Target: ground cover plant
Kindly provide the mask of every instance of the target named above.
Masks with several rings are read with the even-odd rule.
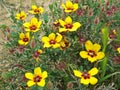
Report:
[[[10,58],[16,62],[11,65],[11,70],[1,74],[1,80],[0,85],[3,90],[119,90],[120,88],[120,0],[111,0],[107,1],[101,0],[67,0],[64,2],[60,0],[55,0],[48,6],[49,8],[48,10],[43,7],[42,4],[40,5],[34,0],[32,0],[32,4],[30,8],[28,8],[27,12],[20,8],[17,12],[11,11],[12,26],[3,25],[2,24],[0,28],[2,28],[6,38],[6,42],[5,46],[9,51]]]

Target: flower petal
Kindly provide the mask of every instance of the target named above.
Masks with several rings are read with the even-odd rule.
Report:
[[[59,32],[61,33],[62,32],[66,32],[68,30],[65,28],[59,28]]]
[[[95,85],[98,81],[98,79],[94,77],[90,77],[90,84]]]
[[[92,63],[96,61],[98,59],[96,57],[92,57],[88,55],[88,60]]]
[[[42,38],[42,42],[49,42],[50,39],[46,36],[43,36]]]
[[[34,75],[32,73],[28,72],[29,73],[25,73],[25,77],[28,79],[33,80]]]
[[[24,27],[29,28],[30,27],[30,23],[28,22],[27,22],[23,24]]]
[[[92,76],[97,74],[98,73],[98,69],[95,67],[91,69],[88,73]]]
[[[32,18],[30,22],[31,24],[32,25],[38,26],[37,25],[38,22],[37,18]]]
[[[35,82],[34,82],[30,80],[30,81],[27,82],[28,87],[32,87],[31,86],[35,85]]]
[[[34,70],[34,74],[37,75],[41,75],[41,68],[40,67],[36,67]]]
[[[47,47],[48,48],[52,46],[48,43],[46,42],[45,42],[44,47],[44,48]]]
[[[23,39],[25,36],[25,34],[24,33],[20,33],[19,37],[21,38],[19,39]]]
[[[60,5],[65,9],[66,9],[66,8],[65,4]]]
[[[37,82],[37,85],[43,87],[45,86],[45,80],[43,79],[39,82]]]
[[[65,23],[68,24],[72,24],[72,19],[69,15],[65,20]]]
[[[75,76],[80,77],[81,77],[82,73],[81,72],[77,70],[73,70]]]
[[[59,19],[59,22],[62,27],[65,27],[65,22],[63,20]]]
[[[42,78],[44,79],[48,77],[48,75],[46,71],[45,70],[42,74]]]
[[[27,31],[26,36],[29,40],[30,38],[30,33],[28,32]]]
[[[68,30],[71,31],[75,31],[82,25],[78,22],[75,22],[73,25],[72,29]]]
[[[87,51],[88,51],[94,48],[92,43],[89,39],[87,42],[86,40],[85,46]]]
[[[85,79],[83,77],[80,81],[80,83],[87,85],[88,85],[90,81],[88,80],[90,79]]]
[[[36,5],[32,5],[32,8],[33,10],[38,8],[37,7]]]
[[[87,58],[88,56],[87,52],[86,51],[82,51],[78,54],[83,58]]]
[[[57,44],[53,44],[53,48],[57,48],[60,47],[60,44],[56,43]]]
[[[94,48],[92,49],[98,52],[101,48],[101,46],[100,45],[95,43],[93,46]]]
[[[18,42],[20,45],[24,45],[26,43],[22,41],[24,40],[18,40]]]
[[[66,7],[69,8],[73,8],[73,5],[71,1],[66,1]]]
[[[62,35],[58,33],[57,34],[56,41],[59,42],[62,40]]]
[[[74,4],[73,7],[75,12],[78,8],[78,4]]]
[[[98,52],[97,55],[97,59],[101,59],[104,58],[105,55],[104,52]]]
[[[50,33],[52,34],[48,34],[50,35],[48,36],[50,40],[54,40],[56,36],[54,33]]]

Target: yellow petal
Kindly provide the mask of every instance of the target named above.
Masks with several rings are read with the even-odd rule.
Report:
[[[96,57],[92,57],[88,55],[88,60],[92,63],[96,61],[98,59]]]
[[[101,48],[102,47],[98,44],[94,44],[93,46],[93,50],[94,50],[98,52]]]
[[[37,27],[38,22],[37,18],[32,18],[30,22],[32,24],[30,25],[35,25]]]
[[[77,70],[73,70],[75,76],[80,77],[81,77],[82,73],[81,72]]]
[[[28,87],[30,87],[36,84],[34,83],[36,82],[31,81],[28,81],[27,83]]]
[[[66,32],[68,30],[65,28],[59,28],[59,32],[61,33],[62,32]]]
[[[98,81],[98,79],[94,77],[90,77],[90,83],[91,85],[95,85]]]
[[[63,20],[59,19],[59,22],[62,27],[65,27],[65,22]]]
[[[26,45],[30,42],[25,42],[24,45]]]
[[[78,8],[78,4],[74,4],[73,7],[75,12]]]
[[[21,38],[19,39],[23,39],[25,36],[25,34],[24,33],[20,33],[19,37]]]
[[[98,52],[97,55],[97,59],[101,59],[104,58],[105,55],[104,52]]]
[[[120,53],[120,47],[116,49],[118,50],[117,51]]]
[[[76,22],[75,24],[74,22],[72,29],[68,30],[71,31],[75,31],[82,25],[78,22]]]
[[[82,51],[78,54],[83,58],[87,58],[88,57],[88,53],[86,51]]]
[[[45,80],[43,78],[41,81],[36,84],[39,86],[44,87],[45,85]]]
[[[43,79],[48,77],[48,75],[46,71],[45,70],[42,74],[42,77]]]
[[[32,8],[33,10],[38,8],[37,7],[36,5],[32,5]]]
[[[72,24],[72,19],[69,15],[65,20],[65,23],[68,24]]]
[[[40,13],[43,13],[44,11],[45,10],[41,7],[37,8],[40,10]]]
[[[49,42],[50,40],[47,36],[43,36],[42,38],[42,42]]]
[[[37,75],[41,75],[41,68],[40,67],[36,67],[34,70],[34,74]]]
[[[39,21],[37,26],[40,27],[42,23],[42,21]]]
[[[98,73],[98,69],[95,67],[91,69],[88,73],[92,76],[97,74]]]
[[[32,73],[28,72],[29,73],[25,73],[25,77],[28,79],[33,80],[34,75]]]
[[[68,13],[72,12],[74,10],[71,10],[65,9],[65,12]]]
[[[48,36],[50,40],[55,40],[55,36],[57,36],[53,33],[50,33],[52,34],[48,34],[50,35]]]
[[[62,40],[62,35],[58,33],[57,34],[56,41],[59,42]]]
[[[73,5],[71,1],[66,1],[66,7],[69,8],[73,8]]]
[[[60,47],[60,44],[57,43],[53,45],[53,48],[57,48]]]
[[[30,33],[28,32],[27,31],[26,36],[29,40],[30,36]]]
[[[89,39],[87,42],[86,40],[85,46],[87,51],[92,50],[94,48],[92,43]]]
[[[66,7],[63,3],[61,6],[65,9],[66,9]]]
[[[23,24],[24,27],[29,28],[30,27],[30,23],[28,22],[27,22]]]
[[[82,78],[80,81],[80,83],[85,84],[83,85],[88,85],[90,81],[88,80],[90,79],[86,79]]]
[[[18,42],[20,45],[24,45],[26,43],[22,41],[24,40],[19,40]]]
[[[46,42],[45,42],[44,47],[44,48],[47,47],[48,48],[52,46],[48,43]]]

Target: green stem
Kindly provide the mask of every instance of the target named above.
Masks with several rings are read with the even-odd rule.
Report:
[[[99,82],[102,82],[107,79],[111,77],[112,76],[117,75],[115,74],[120,74],[120,72],[117,72],[110,74],[102,78]]]

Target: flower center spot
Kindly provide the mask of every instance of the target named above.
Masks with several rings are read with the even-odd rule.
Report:
[[[71,7],[67,8],[67,10],[73,10],[73,8],[69,8]]]
[[[89,50],[88,53],[89,56],[93,57],[97,56],[95,51],[91,50]]]
[[[39,9],[35,9],[34,12],[39,13],[41,11]]]
[[[51,44],[55,44],[57,42],[54,40],[50,40],[49,43]]]
[[[66,24],[65,27],[66,29],[70,29],[74,26],[71,24]]]
[[[90,79],[90,74],[88,73],[82,73],[82,77],[85,79]]]
[[[25,16],[20,16],[21,21]]]
[[[37,76],[35,77],[34,78],[34,82],[40,82],[42,78],[43,77]]]
[[[33,24],[30,28],[30,30],[36,30],[38,28],[34,25]]]
[[[30,40],[27,38],[23,38],[24,43],[25,42],[28,42]]]

